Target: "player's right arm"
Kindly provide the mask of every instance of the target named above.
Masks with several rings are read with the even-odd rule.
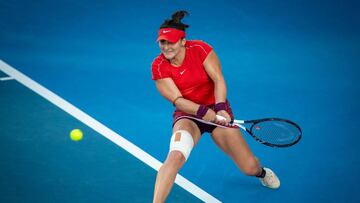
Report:
[[[171,78],[165,78],[161,79],[155,80],[156,86],[161,95],[173,104],[177,109],[181,111],[189,114],[196,115],[200,105],[193,102],[182,97],[182,95],[180,91],[177,87],[174,82]],[[208,121],[212,121],[215,119],[216,115],[214,111],[210,109],[209,109],[203,119]]]

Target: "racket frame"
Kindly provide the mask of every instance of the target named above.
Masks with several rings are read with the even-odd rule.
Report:
[[[281,118],[262,118],[264,119],[250,120],[233,120],[232,124],[238,126],[252,136],[254,139],[262,144],[272,147],[281,147],[281,148],[285,147],[289,147],[294,145],[299,142],[302,137],[302,130],[300,126],[294,122],[290,120]],[[286,122],[292,125],[298,129],[300,134],[296,140],[290,143],[286,144],[275,144],[267,142],[262,140],[252,133],[253,127],[257,124],[261,122],[265,122],[266,121],[277,121]],[[250,130],[243,125],[245,124],[251,124]]]

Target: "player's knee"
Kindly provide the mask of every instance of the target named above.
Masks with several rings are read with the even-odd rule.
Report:
[[[249,158],[246,162],[246,163],[243,167],[242,169],[245,174],[249,176],[254,176],[258,175],[260,167],[258,160],[254,157],[253,158]]]
[[[173,159],[178,160],[181,158],[180,157],[185,159],[185,161],[187,160],[192,150],[194,145],[194,141],[191,135],[188,131],[184,130],[179,130],[175,132],[174,132],[171,138],[170,144],[169,155]]]
[[[175,151],[171,151],[168,156],[166,161],[168,165],[169,164],[177,167],[181,167],[182,165],[186,160],[184,156],[180,151],[174,150]]]

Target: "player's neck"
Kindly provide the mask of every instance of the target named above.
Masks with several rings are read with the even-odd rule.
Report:
[[[170,60],[170,62],[172,65],[177,67],[182,65],[183,62],[185,58],[186,52],[186,48],[184,47],[182,47],[179,52],[174,58]]]

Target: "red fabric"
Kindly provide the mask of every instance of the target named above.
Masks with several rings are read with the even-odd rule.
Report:
[[[186,53],[185,58],[181,66],[177,67],[171,65],[167,59],[161,54],[157,57],[155,59],[152,64],[152,79],[155,80],[166,78],[171,78],[174,82],[180,91],[183,97],[192,101],[198,104],[211,105],[215,103],[214,88],[214,84],[210,77],[207,74],[203,65],[204,61],[208,55],[212,51],[212,47],[204,42],[199,40],[188,40],[185,45],[186,49]]]
[[[164,40],[166,40],[172,43],[174,43],[178,41],[179,39],[184,38],[185,38],[186,35],[184,31],[173,28],[163,28],[159,30],[158,35],[157,41]]]

